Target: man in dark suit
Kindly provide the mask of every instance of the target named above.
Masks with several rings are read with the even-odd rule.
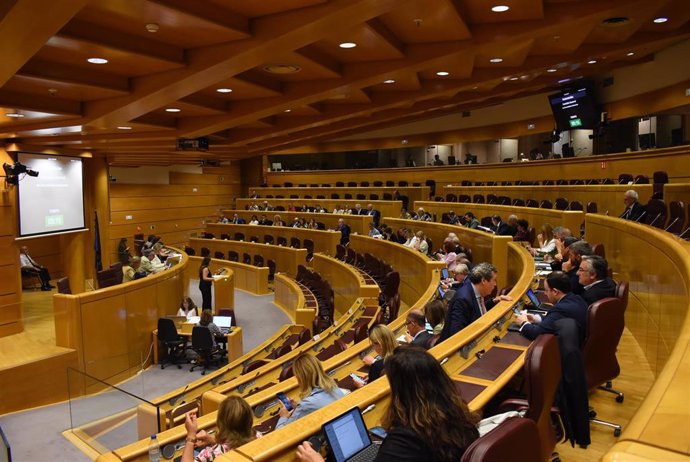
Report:
[[[516,316],[516,321],[520,326],[520,333],[525,337],[531,340],[544,333],[556,334],[556,321],[563,318],[572,318],[576,323],[578,328],[580,341],[585,338],[587,312],[588,306],[583,298],[571,292],[570,278],[562,272],[553,272],[545,279],[544,288],[549,302],[553,304],[544,317],[530,314]]]
[[[456,292],[450,303],[445,323],[439,341],[445,340],[469,325],[489,310],[498,302],[502,300],[511,301],[512,297],[501,295],[491,300],[486,301],[485,298],[491,294],[496,285],[496,279],[497,269],[489,263],[480,263],[473,268],[469,275],[469,282],[462,285]]]
[[[579,280],[579,275],[578,271],[581,263],[584,256],[592,255],[593,251],[589,243],[583,240],[579,240],[574,242],[567,247],[568,260],[563,261],[561,269],[570,278],[571,291],[575,294],[581,295],[584,291],[584,287]]]
[[[624,193],[624,203],[626,207],[625,211],[620,215],[620,219],[621,218],[637,222],[641,220],[646,212],[644,206],[638,202],[639,198],[638,193],[634,190],[629,190]]]
[[[235,213],[233,217],[232,222],[234,224],[246,224],[246,222],[243,218],[239,217],[237,213]]]
[[[611,297],[615,297],[616,291],[616,284],[612,279],[608,277],[608,267],[607,262],[604,258],[594,255],[589,255],[583,257],[578,270],[579,282],[584,288],[584,292],[581,295],[589,305],[604,298]]]
[[[345,224],[343,219],[342,218],[338,220],[338,225],[336,229],[336,230],[341,232],[341,237],[340,244],[343,245],[347,245],[349,242],[349,238],[351,230],[349,226]]]
[[[426,331],[425,327],[426,323],[425,317],[422,311],[417,309],[408,311],[406,319],[407,334],[404,337],[409,344],[418,346],[427,349],[427,345],[432,335]]]
[[[375,226],[378,227],[380,223],[380,216],[381,216],[379,211],[374,209],[373,204],[369,203],[367,206],[366,213],[367,215],[372,216],[372,220]]]
[[[492,229],[496,235],[510,235],[512,230],[509,224],[503,221],[499,215],[492,215],[492,225],[493,223]]]

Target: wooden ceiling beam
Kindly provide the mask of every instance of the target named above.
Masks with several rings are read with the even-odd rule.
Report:
[[[0,90],[0,107],[8,107],[52,114],[67,115],[75,115],[80,116],[82,109],[80,102],[66,99],[54,96],[42,98],[32,94],[7,91],[8,90]],[[17,131],[15,126],[11,131]]]
[[[76,14],[87,4],[89,0],[16,0],[0,20],[0,54],[3,60],[0,70],[0,88],[33,56]]]
[[[67,83],[117,91],[129,91],[129,82],[128,78],[90,69],[36,59],[32,59],[17,71],[17,75],[25,76],[48,81]]]
[[[241,34],[247,37],[251,36],[251,24],[250,19],[238,14],[234,12],[229,14],[227,10],[209,1],[169,0],[147,0],[161,5],[167,8],[183,13],[188,14],[228,29]]]
[[[85,42],[121,51],[133,55],[137,55],[182,65],[185,61],[184,50],[171,45],[156,41],[150,38],[145,39],[139,36],[125,33],[81,20],[74,19],[55,35],[77,41]]]
[[[97,125],[110,126],[117,125],[152,111],[164,105],[209,87],[222,80],[263,64],[282,52],[293,51],[330,35],[336,30],[347,30],[362,22],[404,5],[408,0],[333,0],[324,4],[260,18],[253,22],[254,37],[221,45],[192,50],[188,52],[188,65],[183,68],[133,79],[133,93],[128,96],[87,103],[86,116]],[[203,134],[219,131],[227,127],[220,126],[203,132]]]

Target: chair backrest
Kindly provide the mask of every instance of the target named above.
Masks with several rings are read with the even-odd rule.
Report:
[[[569,210],[574,211],[580,211],[584,210],[583,204],[579,201],[571,201],[569,205]]]
[[[298,344],[301,345],[307,342],[312,338],[310,330],[307,328],[305,328],[299,333]]]
[[[214,254],[214,258],[223,260],[225,257],[224,252],[220,251],[215,251]]]
[[[484,195],[480,194],[474,194],[473,197],[473,203],[485,203],[485,200]]]
[[[654,227],[664,229],[666,226],[666,221],[668,213],[666,205],[664,201],[660,199],[650,199],[645,208],[646,210],[646,215],[644,218],[645,223],[654,226]]]
[[[599,256],[603,258],[607,258],[606,257],[605,247],[603,243],[596,243],[592,244],[592,250],[593,254]]]
[[[368,328],[367,324],[363,322],[363,323],[357,325],[354,330],[354,343],[358,343],[359,342],[367,339],[368,337]]]
[[[250,265],[252,261],[251,256],[249,253],[243,253],[243,256],[242,263]]]
[[[684,229],[686,220],[685,213],[685,205],[683,201],[671,201],[669,204],[669,224],[666,231],[676,234],[678,234]]]
[[[71,290],[68,277],[64,277],[57,280],[57,287],[58,293],[63,294],[72,294]]]
[[[196,351],[202,351],[209,350],[213,349],[214,345],[213,335],[210,329],[206,327],[202,326],[194,326],[192,330],[192,349]]]
[[[461,458],[461,462],[486,462],[514,460],[518,454],[520,462],[543,462],[541,458],[539,431],[535,423],[531,419],[517,418],[509,418],[488,433],[474,441],[466,450]]]
[[[210,249],[206,247],[201,247],[200,251],[200,255],[203,257],[210,256]]]
[[[615,294],[616,298],[620,299],[623,304],[623,310],[627,309],[628,300],[629,294],[629,281],[620,281],[617,285]]]
[[[238,232],[236,232],[234,236],[234,240],[240,241],[244,241],[245,240],[245,236],[244,233]]]
[[[191,247],[189,246],[185,246],[184,249],[185,253],[190,256],[195,256],[196,254],[195,250]]]
[[[527,199],[525,205],[528,207],[537,208],[539,207],[539,203],[534,199]]]
[[[122,271],[117,271],[111,268],[103,270],[97,272],[97,279],[99,288],[104,288],[113,286],[122,283]]]
[[[634,178],[631,174],[623,173],[619,175],[618,179],[618,183],[621,184],[627,184],[631,182],[633,182]]]
[[[260,267],[264,267],[264,259],[262,255],[254,255],[253,266]]]
[[[397,292],[394,296],[389,299],[389,323],[394,320],[397,319],[401,303],[400,296]]]
[[[542,200],[539,207],[541,208],[548,209],[552,209],[553,207],[552,202],[548,200]]]
[[[597,213],[598,211],[598,207],[596,202],[591,201],[587,203],[586,213]]]
[[[228,252],[228,259],[229,261],[238,262],[239,260],[239,256],[238,252],[230,250]]]
[[[266,260],[266,265],[269,269],[269,278],[273,278],[276,272],[276,264],[275,260],[271,259]]]
[[[158,318],[158,324],[157,328],[158,330],[157,335],[160,340],[164,342],[173,341],[178,341],[180,337],[177,332],[175,324],[173,320],[169,318]]]
[[[242,374],[246,374],[257,369],[266,364],[268,364],[268,361],[262,360],[257,360],[247,364],[243,367]]]
[[[265,234],[264,237],[264,243],[269,244],[273,244],[274,242],[274,236],[269,234]]]
[[[618,376],[620,369],[616,356],[616,352],[625,324],[624,313],[625,309],[621,298],[608,297],[594,303],[588,308],[587,329],[587,334],[583,350],[588,389],[591,389]]]
[[[290,365],[284,365],[284,367],[282,368],[278,378],[279,382],[282,382],[294,376],[294,374],[292,364],[288,364]]]
[[[174,427],[183,423],[185,418],[185,413],[196,410],[199,417],[201,414],[201,409],[199,403],[196,399],[189,402],[178,405],[171,410],[167,414],[167,429],[170,429]]]
[[[301,243],[298,237],[291,237],[290,240],[290,247],[295,248],[299,248],[301,247]]]
[[[558,342],[555,336],[550,334],[541,334],[533,341],[528,350],[525,358],[524,377],[528,386],[527,400],[529,407],[524,417],[532,420],[536,423],[541,439],[542,455],[541,460],[548,460],[556,443],[555,431],[551,422],[551,408],[554,402],[558,385],[561,379],[561,366]]]

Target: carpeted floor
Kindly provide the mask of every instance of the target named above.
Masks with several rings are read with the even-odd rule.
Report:
[[[127,408],[127,403],[135,404],[131,398],[123,398],[126,394],[116,393],[107,393],[97,396],[6,415],[0,417],[0,424],[11,446],[13,461],[51,460],[58,461],[90,461],[89,457],[84,454],[63,437],[61,433],[77,425],[81,425],[101,416],[108,416]],[[243,349],[245,353],[253,348],[271,335],[281,326],[290,322],[288,317],[272,303],[274,295],[258,296],[235,290],[235,310],[238,323],[243,329]],[[197,371],[190,373],[188,365],[180,369],[169,367],[162,370],[156,365],[124,383],[117,386],[143,399],[151,399],[184,385],[200,377]],[[99,439],[100,444],[115,445],[111,450],[121,446],[121,442],[129,443],[128,439],[135,438],[131,421]],[[196,281],[190,281],[189,295],[196,301],[201,300]]]

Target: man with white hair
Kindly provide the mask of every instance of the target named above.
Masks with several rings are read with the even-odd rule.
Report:
[[[619,218],[621,218],[637,222],[644,216],[645,212],[645,207],[638,202],[639,198],[638,193],[634,190],[629,190],[624,193],[624,203],[626,207],[625,211],[621,214]]]

